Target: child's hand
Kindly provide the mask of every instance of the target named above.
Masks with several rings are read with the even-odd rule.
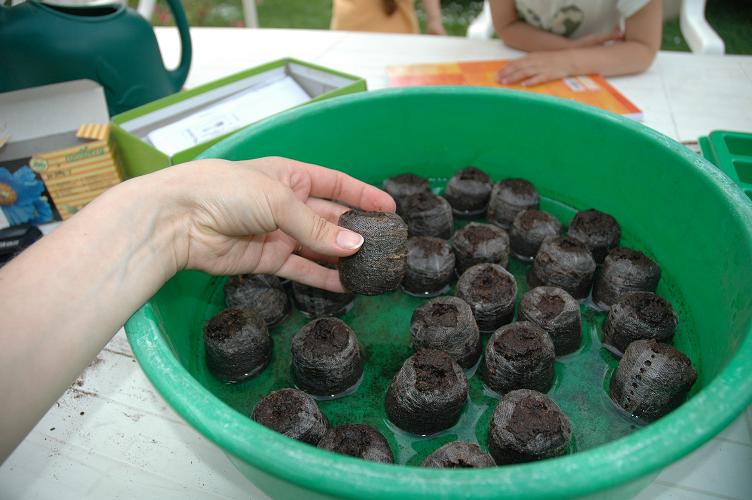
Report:
[[[446,36],[447,34],[443,25],[440,20],[439,22],[428,23],[426,27],[427,32],[432,35],[437,35]]]
[[[503,85],[519,83],[524,86],[531,86],[567,77],[571,74],[568,51],[548,51],[544,52],[536,52],[510,62],[497,73],[497,82]]]

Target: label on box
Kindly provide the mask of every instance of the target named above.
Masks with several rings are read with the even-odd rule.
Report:
[[[71,148],[34,156],[31,162],[32,169],[40,174],[62,218],[67,219],[100,194],[121,181],[121,175],[109,142],[101,139]]]

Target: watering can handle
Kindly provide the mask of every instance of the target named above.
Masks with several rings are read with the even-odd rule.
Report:
[[[187,78],[192,58],[192,46],[187,19],[182,5],[180,0],[167,0],[168,5],[179,32],[181,43],[181,56],[179,64],[177,68],[168,72],[169,77],[173,84],[175,91],[179,91],[182,87]]]

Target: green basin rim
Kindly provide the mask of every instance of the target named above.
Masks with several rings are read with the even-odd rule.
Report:
[[[227,452],[261,470],[310,490],[341,497],[392,496],[400,498],[463,497],[494,498],[579,496],[614,487],[653,472],[690,453],[723,429],[752,402],[752,325],[748,325],[744,339],[726,366],[708,385],[675,411],[652,424],[616,441],[582,452],[540,462],[485,469],[446,470],[378,464],[331,453],[287,438],[258,424],[233,409],[201,386],[179,362],[160,330],[161,322],[151,303],[147,303],[128,320],[125,328],[133,350],[149,380],[176,411],[195,428]],[[705,187],[722,192],[734,216],[746,224],[746,234],[740,234],[738,244],[752,248],[752,205],[744,194],[713,166],[672,140],[642,125],[616,115],[570,101],[519,92],[507,92],[516,99],[533,101],[557,108],[569,107],[604,120],[617,122],[632,133],[649,136],[701,171],[709,181]],[[341,97],[297,109],[271,118],[227,139],[205,152],[202,157],[209,158],[267,129],[279,127],[311,113],[365,99],[376,100],[411,94],[461,95],[476,96],[480,94],[498,95],[499,90],[456,87],[436,87],[429,90],[418,88],[389,89]]]

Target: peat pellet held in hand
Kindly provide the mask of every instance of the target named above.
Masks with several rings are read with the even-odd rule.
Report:
[[[293,373],[298,387],[315,396],[327,397],[339,395],[357,384],[363,374],[363,365],[360,348],[356,335],[348,325],[336,318],[320,318],[307,324],[292,338],[291,347]]]
[[[209,320],[204,327],[204,341],[207,365],[211,374],[224,381],[234,383],[248,379],[265,368],[270,361],[272,350],[272,340],[264,320],[254,309],[247,308],[239,309],[231,308],[220,312]]]
[[[315,445],[321,440],[328,427],[327,421],[313,398],[304,392],[293,388],[285,388],[270,393],[257,403],[252,413],[251,418],[258,423],[293,439]]]
[[[499,402],[492,416],[488,437],[488,450],[498,465],[521,463],[559,456],[565,454],[569,448],[572,436],[572,429],[569,419],[553,401],[542,393],[525,389],[508,392]]]
[[[457,423],[464,407],[468,394],[468,383],[463,370],[446,352],[428,349],[424,349],[407,359],[392,381],[386,394],[385,407],[389,420],[401,429],[418,435],[430,435],[446,429]]]
[[[341,258],[338,265],[341,280],[344,287],[353,292],[365,295],[378,295],[398,288],[405,274],[408,232],[407,226],[397,214],[382,212],[366,212],[358,210],[350,210],[339,217],[339,225],[362,235],[364,239],[362,247],[353,255]]]

